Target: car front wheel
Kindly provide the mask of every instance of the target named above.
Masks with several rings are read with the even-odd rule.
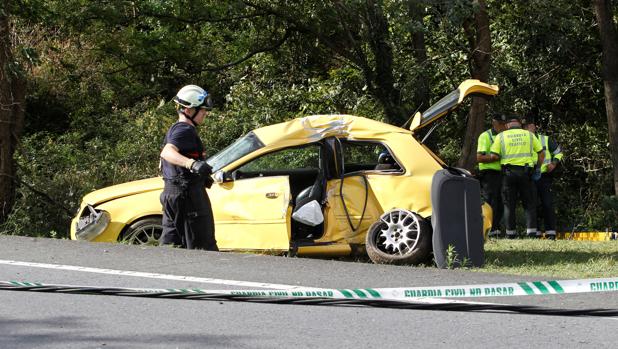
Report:
[[[394,209],[383,214],[380,219],[369,228],[366,238],[366,244],[367,254],[374,263],[379,264],[419,264],[428,260],[431,252],[431,236],[432,230],[430,224],[418,215],[407,210],[399,209]]]
[[[120,241],[130,244],[139,245],[157,245],[163,229],[162,222],[160,217],[152,217],[139,220],[130,225],[122,236]]]

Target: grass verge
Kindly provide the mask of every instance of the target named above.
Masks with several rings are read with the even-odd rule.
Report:
[[[545,276],[559,279],[618,277],[618,241],[608,241],[604,242],[559,240],[555,241],[541,240],[490,240],[485,243],[485,266],[481,268],[474,268],[470,270],[481,272],[489,272],[509,274]]]

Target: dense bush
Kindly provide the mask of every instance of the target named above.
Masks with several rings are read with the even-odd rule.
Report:
[[[23,235],[68,237],[69,220],[75,214],[83,195],[95,189],[114,184],[154,176],[158,170],[158,152],[166,127],[173,122],[173,108],[156,108],[157,103],[146,101],[130,109],[117,111],[108,118],[123,121],[114,124],[115,130],[109,129],[102,133],[113,134],[113,137],[92,136],[90,132],[78,129],[64,134],[55,134],[42,131],[23,137],[20,151],[17,156],[19,181],[23,184],[18,187],[17,200],[14,211],[7,222],[2,227],[2,232]],[[98,120],[101,131],[111,125]]]

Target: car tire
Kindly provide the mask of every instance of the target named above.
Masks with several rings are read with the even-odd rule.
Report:
[[[375,264],[398,264],[403,265],[410,264],[415,265],[426,262],[430,258],[432,247],[432,232],[431,225],[424,219],[420,216],[410,211],[401,209],[395,209],[383,214],[380,219],[370,227],[366,236],[366,249],[369,257]]]
[[[122,235],[120,241],[128,244],[139,245],[158,245],[158,240],[160,237],[163,230],[162,221],[162,217],[149,217],[137,221],[130,225]]]

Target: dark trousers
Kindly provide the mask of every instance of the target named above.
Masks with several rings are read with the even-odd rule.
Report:
[[[480,179],[482,194],[484,201],[488,203],[492,208],[493,214],[492,226],[491,231],[500,230],[500,224],[502,219],[504,206],[503,205],[501,189],[502,187],[502,172],[495,170],[484,170],[480,172],[479,180]]]
[[[159,241],[162,244],[170,244],[189,249],[203,249],[207,250],[218,251],[215,235],[214,220],[210,201],[206,193],[202,183],[198,183],[181,185],[175,185],[166,181],[164,190],[160,197],[163,208],[163,231]]]
[[[538,220],[544,222],[544,231],[556,231],[556,217],[553,199],[553,194],[551,188],[553,181],[552,176],[546,173],[543,173],[540,180],[536,182],[537,201],[538,213]],[[540,230],[541,224],[537,224]]]
[[[525,167],[513,166],[503,168],[503,186],[502,190],[504,206],[504,215],[506,222],[506,227],[507,231],[512,231],[516,230],[516,207],[518,199],[520,198],[525,212],[526,222],[527,229],[536,229],[536,205],[534,193],[536,188],[531,178],[531,169]]]

